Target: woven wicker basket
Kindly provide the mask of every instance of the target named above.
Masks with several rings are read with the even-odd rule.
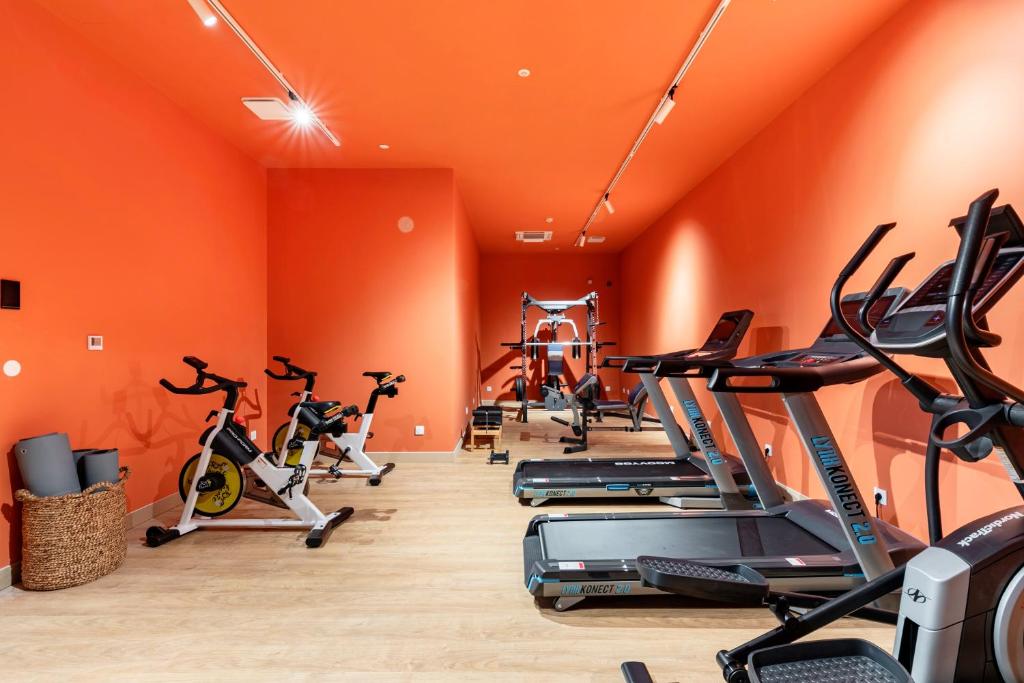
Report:
[[[129,469],[122,467],[118,483],[104,482],[91,485],[82,492],[50,497],[37,497],[23,489],[16,492],[16,500],[23,503],[22,552],[21,578],[24,588],[31,590],[55,590],[88,583],[116,570],[123,562],[127,553],[126,528],[127,507],[124,486],[129,474]]]

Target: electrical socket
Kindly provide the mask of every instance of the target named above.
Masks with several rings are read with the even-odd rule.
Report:
[[[876,486],[873,490],[874,496],[875,499],[880,506],[886,506],[888,503],[887,490]]]
[[[255,441],[258,437],[257,430],[251,430],[250,433],[250,440]]]
[[[488,393],[492,392],[492,386],[488,385],[486,388],[486,390]]]
[[[774,453],[773,450],[773,445],[770,443],[765,443],[763,449],[765,457],[768,458],[772,457]]]
[[[414,428],[414,435],[418,436],[422,436],[425,435],[425,426],[421,425],[416,425]]]

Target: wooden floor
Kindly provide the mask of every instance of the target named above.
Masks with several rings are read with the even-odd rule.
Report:
[[[637,599],[616,604],[594,600],[564,614],[538,608],[523,584],[521,541],[528,520],[538,510],[520,506],[511,494],[511,466],[486,464],[485,451],[461,453],[455,463],[401,463],[378,489],[355,480],[313,483],[312,496],[324,510],[351,504],[357,511],[320,550],[307,550],[301,533],[262,531],[199,531],[156,550],[141,545],[144,526],[132,530],[128,560],[119,571],[92,584],[53,593],[33,593],[14,588],[0,592],[0,680],[213,681],[473,682],[620,682],[619,663],[631,659],[645,660],[659,683],[721,681],[713,655],[775,625],[764,611],[688,605],[670,598]],[[528,426],[506,421],[505,442],[513,458],[560,456],[557,438],[564,430],[538,411]],[[662,433],[595,433],[591,456],[616,455],[616,446],[652,455],[670,453]],[[858,636],[891,647],[892,629],[852,620],[833,627],[826,635]],[[609,506],[547,505],[541,511],[608,511]],[[622,509],[651,509],[633,504]]]

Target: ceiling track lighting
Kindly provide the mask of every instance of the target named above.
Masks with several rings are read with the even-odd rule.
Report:
[[[205,27],[213,27],[218,21],[217,17],[211,10],[204,0],[187,0]]]
[[[209,25],[196,5],[208,5],[232,30],[245,46],[286,92],[292,104],[293,120],[300,125],[306,124],[315,126],[326,136],[334,146],[340,146],[340,141],[320,119],[292,85],[224,6],[220,0],[194,0],[189,0],[190,4],[206,25]]]
[[[610,202],[610,196],[654,125],[661,125],[675,106],[674,96],[682,80],[709,38],[712,32],[732,0],[721,0],[717,6],[692,47],[679,70],[664,93],[609,184],[594,207],[589,217],[582,228],[574,245],[581,248],[586,242],[586,233],[597,217],[603,206],[610,216],[615,211]]]
[[[667,98],[663,100],[656,113],[653,121],[658,125],[663,125],[668,116],[675,106],[674,95],[677,86],[673,86],[668,92]]]

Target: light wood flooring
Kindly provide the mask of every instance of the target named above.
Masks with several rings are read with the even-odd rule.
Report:
[[[313,483],[312,496],[324,510],[350,505],[357,511],[320,550],[307,550],[298,531],[199,531],[155,550],[141,545],[146,524],[131,531],[128,560],[119,571],[91,584],[52,593],[32,593],[13,588],[0,592],[0,681],[330,681],[380,683],[458,682],[609,683],[620,681],[619,663],[631,659],[645,660],[659,683],[721,681],[713,655],[775,625],[766,611],[691,605],[668,596],[617,603],[591,600],[565,614],[538,608],[523,584],[521,541],[528,519],[542,511],[649,510],[651,505],[547,505],[537,509],[520,506],[511,494],[511,471],[518,458],[561,456],[557,438],[566,431],[538,411],[527,426],[506,420],[504,445],[511,449],[513,466],[486,464],[486,451],[462,452],[455,462],[401,462],[380,488],[367,487],[359,480]],[[590,456],[615,455],[617,449],[656,455],[670,454],[663,434],[594,433]],[[889,648],[891,628],[849,619],[824,634],[863,637]],[[261,509],[254,502],[241,513]]]

